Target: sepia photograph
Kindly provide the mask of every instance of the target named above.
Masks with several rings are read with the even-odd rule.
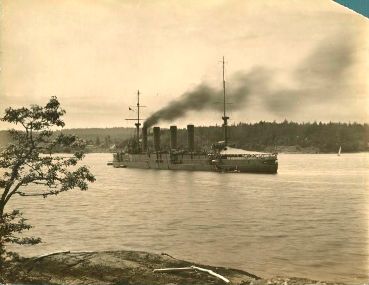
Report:
[[[365,0],[76,0],[0,0],[0,285],[176,285],[199,284],[272,285],[368,285],[369,279],[369,1]]]

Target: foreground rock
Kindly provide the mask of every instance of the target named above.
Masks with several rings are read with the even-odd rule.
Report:
[[[134,285],[150,284],[154,285],[159,284],[173,285],[178,284],[226,284],[226,282],[215,276],[196,270],[180,271],[176,271],[165,273],[153,272],[154,269],[165,268],[169,268],[188,267],[192,265],[208,269],[227,278],[231,282],[228,284],[252,284],[256,285],[279,284],[317,284],[314,281],[302,279],[293,279],[279,278],[268,280],[264,280],[254,275],[241,270],[210,266],[192,263],[187,261],[179,260],[165,254],[154,254],[145,252],[133,251],[106,251],[104,252],[62,252],[36,258],[26,259],[14,268],[18,276],[10,282],[38,284],[89,285],[127,284]],[[322,285],[328,283],[318,283]]]

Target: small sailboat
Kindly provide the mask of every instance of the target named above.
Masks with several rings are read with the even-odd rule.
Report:
[[[341,154],[341,147],[340,145],[337,155],[340,156]]]

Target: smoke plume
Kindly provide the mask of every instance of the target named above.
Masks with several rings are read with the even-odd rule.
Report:
[[[275,71],[262,67],[256,67],[248,72],[239,72],[231,76],[228,81],[230,86],[227,90],[227,100],[233,103],[226,108],[232,110],[245,109],[249,98],[253,97],[261,102],[263,106],[271,112],[278,114],[287,114],[292,112],[302,105],[326,100],[334,100],[344,95],[348,82],[347,72],[354,62],[353,54],[355,47],[354,37],[347,35],[340,35],[335,37],[324,39],[298,66],[290,75],[294,83],[293,86],[278,86],[275,81]],[[170,121],[185,116],[188,111],[215,110],[222,110],[223,89],[215,88],[203,83],[193,90],[185,93],[177,100],[171,102],[166,106],[153,114],[146,120],[145,126],[150,127],[161,121]]]
[[[188,111],[199,111],[207,109],[208,110],[222,110],[223,106],[222,102],[223,98],[223,90],[213,88],[205,84],[201,84],[191,91],[185,93],[177,100],[171,102],[166,106],[153,114],[146,120],[144,125],[147,127],[150,127],[156,124],[161,120],[168,121],[185,116]],[[240,101],[245,101],[249,93],[246,84],[240,84],[238,88],[232,90],[226,95],[232,97]]]

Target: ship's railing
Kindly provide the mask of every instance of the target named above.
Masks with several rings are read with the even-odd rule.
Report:
[[[277,153],[268,153],[264,154],[264,153],[262,154],[224,154],[212,155],[212,157],[218,157],[224,159],[264,159],[277,159]]]

